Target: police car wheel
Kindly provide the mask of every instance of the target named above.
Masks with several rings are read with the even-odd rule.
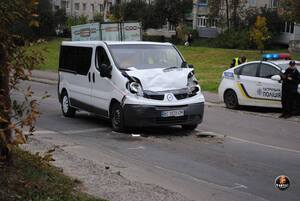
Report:
[[[118,104],[114,104],[111,109],[110,120],[111,118],[112,129],[117,132],[121,132],[124,131],[124,127],[123,112],[121,106]]]
[[[224,97],[224,101],[227,108],[232,109],[237,109],[239,105],[238,102],[237,96],[235,92],[233,90],[229,90],[225,92]]]
[[[69,98],[67,93],[65,90],[62,94],[61,104],[61,108],[62,112],[65,117],[74,117],[76,112],[76,109],[70,106]]]
[[[191,131],[196,129],[198,125],[196,124],[190,124],[186,125],[182,125],[182,129],[186,130]]]

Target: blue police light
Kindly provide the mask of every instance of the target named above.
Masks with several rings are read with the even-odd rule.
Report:
[[[265,54],[261,57],[265,60],[268,60],[273,58],[273,54]]]
[[[272,56],[274,57],[271,59],[279,59],[280,57],[280,55],[278,54],[273,54]]]
[[[263,54],[262,57],[263,60],[274,60],[287,59],[291,59],[291,55],[289,54]]]

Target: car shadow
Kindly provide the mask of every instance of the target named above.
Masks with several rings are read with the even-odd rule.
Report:
[[[110,120],[94,114],[84,113],[86,112],[79,112],[81,113],[77,113],[75,119],[81,120],[79,121],[84,124],[85,123],[92,125],[103,127],[108,129],[112,134],[119,135],[129,136],[130,135],[138,135],[142,137],[155,137],[159,138],[178,137],[182,137],[191,135],[196,133],[196,131],[188,131],[181,128],[181,126],[171,126],[149,127],[130,127],[126,128],[123,132],[116,132],[112,131]]]
[[[272,108],[264,107],[248,106],[240,106],[238,109],[238,110],[243,111],[251,112],[262,113],[276,113],[280,114],[282,111],[282,109],[280,108]]]

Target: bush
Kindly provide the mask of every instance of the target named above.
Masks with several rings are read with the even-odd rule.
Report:
[[[166,37],[162,35],[160,36],[155,36],[143,35],[143,41],[159,42],[169,42],[173,44],[182,44],[184,43],[175,36],[177,35],[174,35],[170,38],[166,38]]]
[[[253,48],[253,44],[250,40],[249,31],[246,29],[239,31],[232,30],[228,30],[219,35],[213,42],[213,46],[217,47],[233,49],[249,49]]]

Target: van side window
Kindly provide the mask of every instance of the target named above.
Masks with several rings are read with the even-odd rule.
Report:
[[[106,52],[104,48],[102,47],[97,47],[96,52],[96,67],[99,71],[100,66],[103,64],[105,64],[109,66],[110,65],[110,61]]]
[[[77,73],[81,75],[87,75],[91,65],[92,52],[92,48],[86,47],[81,47],[65,46],[61,46],[60,59],[59,66],[59,70],[73,72],[73,73]]]

